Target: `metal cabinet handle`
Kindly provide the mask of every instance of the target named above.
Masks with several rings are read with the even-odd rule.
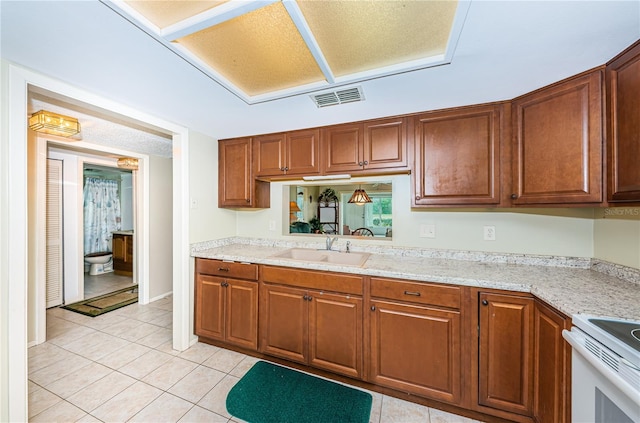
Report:
[[[359,166],[363,166],[364,163],[361,161],[359,161],[358,164]]]
[[[518,198],[518,195],[514,193],[512,194],[511,194],[510,198],[515,200],[516,199]]]
[[[284,167],[284,171],[288,171],[290,169],[288,167]]]
[[[420,292],[406,291],[405,289],[404,294],[404,295],[417,296],[417,297],[421,296],[421,294]]]
[[[223,287],[227,287],[229,286],[228,282],[224,281],[221,283],[222,288]]]
[[[489,304],[488,300],[484,299],[483,298],[482,303],[483,306],[487,306]]]
[[[416,195],[415,198],[416,200],[420,200],[421,198],[421,196],[420,195]]]
[[[369,162],[365,160],[364,163],[365,166],[369,164]]]
[[[220,267],[219,266],[218,271],[228,272],[229,270],[229,268]]]
[[[376,307],[374,306],[372,306],[370,307],[371,311],[375,311],[376,309]]]

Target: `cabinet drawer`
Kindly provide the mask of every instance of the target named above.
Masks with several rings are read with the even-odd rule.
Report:
[[[195,272],[197,273],[241,279],[258,281],[258,266],[254,264],[241,263],[207,259],[196,258]]]
[[[389,279],[375,278],[371,278],[371,297],[383,298],[408,302],[433,305],[452,308],[460,309],[461,297],[461,290],[459,287],[447,286],[425,283],[418,283]]]
[[[298,269],[263,266],[263,281],[266,282],[312,289],[359,295],[363,295],[362,277],[358,276],[316,271],[309,271]]]

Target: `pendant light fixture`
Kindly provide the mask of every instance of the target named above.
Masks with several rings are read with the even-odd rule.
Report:
[[[43,110],[33,113],[28,122],[29,128],[35,131],[64,137],[70,137],[79,133],[80,131],[80,124],[78,119],[71,117]]]
[[[361,188],[361,185],[359,188],[355,190],[351,197],[348,201],[348,203],[353,203],[357,205],[363,205],[367,203],[371,203],[372,201],[365,191],[365,190]]]

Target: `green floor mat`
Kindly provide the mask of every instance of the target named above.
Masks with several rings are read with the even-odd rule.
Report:
[[[368,393],[333,382],[259,360],[230,391],[225,402],[229,414],[251,423],[368,423],[372,404],[372,396]]]
[[[138,302],[138,286],[136,285],[113,292],[94,298],[63,306],[61,308],[73,311],[82,314],[93,317],[106,313],[131,304]]]

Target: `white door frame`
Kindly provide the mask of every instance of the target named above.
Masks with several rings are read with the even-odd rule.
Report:
[[[7,372],[0,380],[0,404],[7,407],[2,413],[10,421],[27,421],[28,390],[27,341],[28,295],[35,295],[27,290],[27,271],[28,261],[27,246],[27,106],[28,86],[32,85],[129,117],[165,130],[173,135],[173,349],[182,350],[188,348],[190,339],[189,330],[189,193],[188,160],[189,134],[188,129],[59,81],[50,77],[10,64],[6,64],[7,78],[1,84],[9,89],[6,98],[7,111],[2,115],[7,125],[0,142],[0,226],[3,235],[0,244],[0,260],[3,264],[0,270],[0,285],[7,295],[1,302],[0,327],[7,330],[1,337],[0,363]]]
[[[78,159],[76,169],[72,170],[77,173],[78,181],[82,180],[83,168],[85,164],[99,165],[117,168],[116,159],[108,157],[100,158],[100,154],[109,153],[120,156],[133,157],[139,159],[139,168],[133,180],[135,185],[134,193],[135,197],[134,220],[136,227],[134,240],[136,252],[141,250],[144,254],[136,254],[133,272],[133,280],[138,282],[140,304],[147,304],[150,300],[149,292],[150,288],[149,269],[150,263],[148,252],[150,248],[149,233],[150,214],[149,205],[149,174],[147,170],[149,165],[149,156],[147,155],[85,142],[73,142],[73,150],[67,150],[69,155],[77,155]],[[49,155],[48,148],[58,148],[57,152],[69,148],[69,142],[38,136],[37,172],[44,175],[37,177],[38,184],[43,184],[46,159]],[[28,345],[43,343],[46,339],[46,324],[45,313],[39,313],[36,331],[36,340],[32,340]],[[37,219],[46,219],[46,190],[38,185]],[[44,261],[36,258],[37,266],[43,268],[36,271],[36,289],[37,293],[44,292],[41,287],[46,285]],[[73,205],[67,204],[65,208],[76,207],[75,213],[82,218],[83,214],[82,198],[83,194],[83,186],[78,184],[76,197],[79,201]],[[46,246],[43,242],[44,225],[39,225],[37,256],[40,257],[41,251],[46,253]],[[84,263],[81,250],[78,256],[71,260],[76,265],[76,275],[83,275]],[[75,244],[82,248],[84,236],[82,223],[80,221]],[[84,299],[84,290],[83,283],[79,282],[76,301]],[[69,300],[68,295],[64,294],[65,304]],[[38,304],[38,312],[43,308]],[[69,253],[66,247],[63,252]],[[86,154],[94,156],[87,158]],[[38,298],[40,302],[45,298]]]

